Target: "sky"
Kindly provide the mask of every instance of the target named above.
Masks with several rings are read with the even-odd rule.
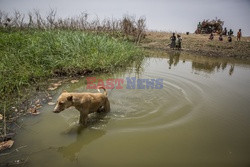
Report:
[[[194,32],[199,21],[203,21],[205,19],[214,19],[217,17],[225,22],[224,26],[228,29],[232,28],[236,32],[241,28],[244,36],[250,36],[250,19],[248,18],[250,15],[250,0],[171,0],[173,1],[167,0],[0,0],[0,10],[11,13],[16,9],[25,13],[34,9],[38,9],[42,12],[46,13],[51,8],[57,10],[57,15],[61,17],[67,17],[76,16],[83,12],[87,12],[90,16],[95,17],[97,16],[102,19],[105,18],[121,18],[126,14],[132,15],[138,18],[142,16],[146,17],[147,29],[150,30],[166,31],[187,32]]]

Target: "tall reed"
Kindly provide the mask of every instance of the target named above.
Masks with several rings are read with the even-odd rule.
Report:
[[[0,28],[15,29],[34,29],[49,30],[53,29],[68,30],[81,30],[94,32],[99,33],[105,33],[110,35],[123,37],[131,40],[135,42],[135,43],[139,43],[141,39],[145,37],[146,23],[146,17],[141,17],[138,19],[132,16],[126,15],[121,19],[107,19],[101,20],[97,17],[93,19],[90,19],[88,14],[84,12],[79,15],[80,16],[75,17],[61,18],[56,16],[56,10],[50,9],[46,16],[42,16],[39,10],[34,10],[25,14],[22,13],[16,10],[11,14],[7,13],[3,11],[0,11]]]

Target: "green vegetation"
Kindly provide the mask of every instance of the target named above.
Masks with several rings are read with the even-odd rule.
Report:
[[[143,59],[143,51],[139,48],[129,42],[121,41],[106,35],[97,35],[80,31],[62,30],[16,30],[12,30],[9,32],[5,29],[0,30],[0,31],[0,91],[0,98],[1,102],[5,101],[10,96],[20,96],[20,92],[24,87],[28,87],[42,79],[56,75],[71,75],[84,74],[89,71],[104,72],[102,71],[108,72],[121,67],[126,67],[135,60]]]

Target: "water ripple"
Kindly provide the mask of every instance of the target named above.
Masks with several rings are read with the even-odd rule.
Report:
[[[203,94],[204,96],[204,89],[205,85],[200,82],[191,79],[186,77],[164,72],[153,72],[155,73],[146,72],[148,73],[142,77],[149,78],[164,78],[163,89],[154,89],[136,90],[138,89],[130,90],[117,90],[112,93],[111,101],[112,103],[112,111],[109,116],[109,117],[113,119],[118,120],[121,125],[122,126],[115,130],[123,131],[144,131],[165,128],[178,125],[184,123],[194,116],[196,111],[199,111],[200,107],[205,100]]]

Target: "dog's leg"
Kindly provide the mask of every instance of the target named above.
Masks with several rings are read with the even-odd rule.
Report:
[[[80,114],[79,124],[82,124],[80,125],[86,126],[87,121],[86,121],[88,116],[88,112],[84,111],[81,111]]]
[[[108,99],[106,99],[105,106],[105,112],[110,112],[110,104]]]

